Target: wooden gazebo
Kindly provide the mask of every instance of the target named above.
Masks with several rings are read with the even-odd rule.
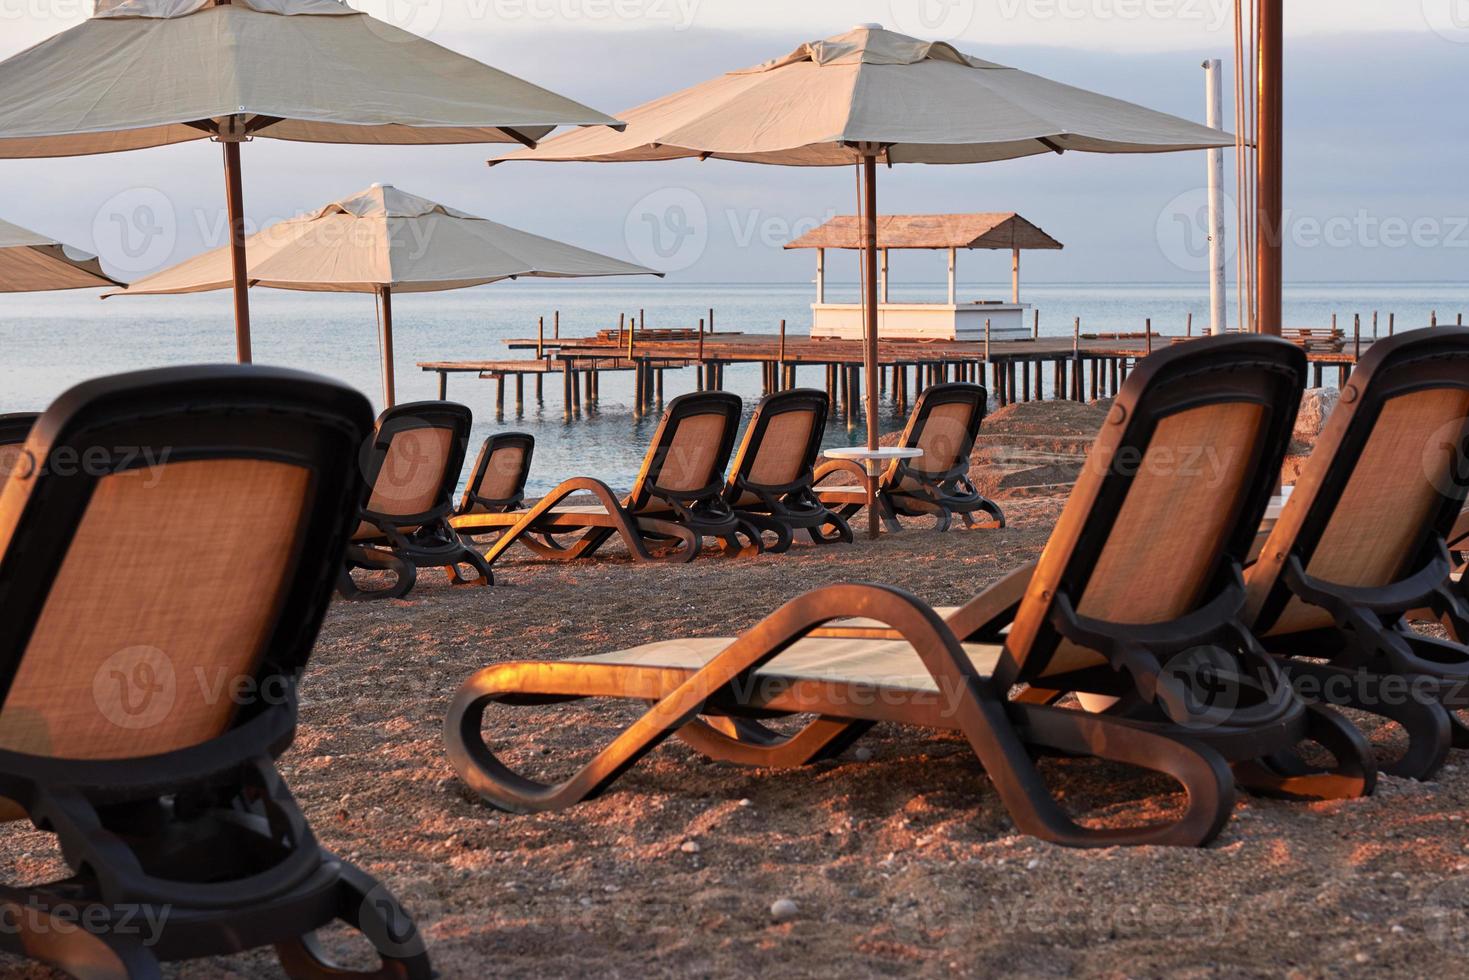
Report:
[[[1020,251],[1031,249],[1062,249],[1064,245],[1015,212],[919,215],[887,215],[878,217],[879,279],[879,337],[958,340],[983,338],[986,321],[994,338],[1013,339],[1029,335],[1024,319],[1030,305],[1021,303],[1019,277]],[[860,224],[856,216],[839,216],[784,246],[788,249],[815,249],[817,253],[816,301],[813,305],[812,335],[856,339],[862,337],[861,304],[827,304],[825,292],[825,250],[862,248]],[[891,249],[948,250],[948,294],[946,303],[891,303],[888,295],[888,254]],[[1010,250],[1012,254],[1012,287],[1010,301],[977,301],[960,303],[957,294],[957,254],[960,249]]]

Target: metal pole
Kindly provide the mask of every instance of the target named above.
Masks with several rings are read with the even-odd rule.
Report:
[[[391,287],[385,285],[380,288],[379,293],[381,305],[379,319],[380,351],[385,408],[392,408],[395,404],[395,380],[392,323]]]
[[[1257,180],[1257,279],[1256,288],[1259,332],[1280,336],[1282,327],[1283,161],[1283,0],[1258,0],[1258,55]]]
[[[866,275],[864,286],[865,317],[866,333],[864,351],[864,363],[866,374],[867,449],[876,450],[879,444],[878,391],[877,369],[878,359],[877,256],[877,227],[876,156],[870,153],[863,156],[864,198],[864,223],[863,238]],[[879,535],[879,517],[877,507],[875,465],[870,465],[867,486],[869,525],[869,536],[875,540]]]
[[[245,224],[240,149],[241,136],[233,132],[226,133],[222,127],[218,137],[223,145],[229,230],[238,363],[250,363],[252,359],[248,272],[245,241]]]
[[[1224,332],[1226,317],[1226,264],[1224,198],[1224,164],[1222,148],[1209,148],[1207,152],[1209,227],[1210,311],[1210,335],[1217,335]],[[1222,65],[1220,59],[1211,59],[1203,62],[1206,80],[1206,120],[1209,127],[1222,130]]]

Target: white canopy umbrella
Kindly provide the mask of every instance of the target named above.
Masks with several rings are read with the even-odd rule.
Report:
[[[828,39],[804,44],[783,57],[711,80],[624,112],[625,130],[572,132],[503,158],[509,160],[621,162],[697,158],[799,166],[860,165],[863,177],[865,349],[868,448],[875,450],[878,443],[876,189],[877,162],[952,164],[997,161],[1038,154],[1067,152],[1146,153],[1233,146],[1232,136],[1190,121],[963,54],[949,44],[926,42],[868,24]],[[870,531],[876,537],[879,519],[869,495]]]
[[[105,274],[95,256],[0,219],[0,292],[22,292],[94,288],[122,285]]]
[[[483,219],[381,183],[363,191],[266,229],[247,239],[249,285],[304,291],[376,293],[380,301],[379,321],[385,402],[390,408],[395,402],[391,302],[393,293],[444,291],[522,277],[567,278],[661,274],[653,270]],[[227,288],[232,284],[231,249],[225,247],[205,253],[106,295],[121,296],[193,293]]]
[[[307,142],[385,144],[516,142],[531,145],[559,125],[618,125],[609,117],[332,0],[98,0],[94,17],[0,63],[0,157],[44,157],[104,153],[209,138],[224,144],[239,360],[251,359],[239,144],[256,136]]]

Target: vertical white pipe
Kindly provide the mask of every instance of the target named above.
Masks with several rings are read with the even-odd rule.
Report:
[[[1217,335],[1224,331],[1226,319],[1226,267],[1223,152],[1221,148],[1207,149],[1209,228],[1210,322],[1210,334]],[[1222,68],[1220,59],[1210,59],[1203,63],[1206,75],[1207,114],[1206,121],[1211,128],[1222,129]]]
[[[948,251],[948,303],[952,305],[956,304],[957,300],[956,267],[957,257],[957,250],[951,247]]]
[[[816,248],[816,302],[823,305],[826,301],[825,296],[825,248]]]
[[[889,287],[888,268],[889,250],[885,248],[880,251],[880,302],[885,304],[889,302]]]

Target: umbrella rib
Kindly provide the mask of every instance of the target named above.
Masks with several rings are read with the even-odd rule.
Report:
[[[1066,152],[1064,147],[1062,147],[1053,140],[1046,137],[1037,137],[1037,141],[1048,149],[1060,156]]]

